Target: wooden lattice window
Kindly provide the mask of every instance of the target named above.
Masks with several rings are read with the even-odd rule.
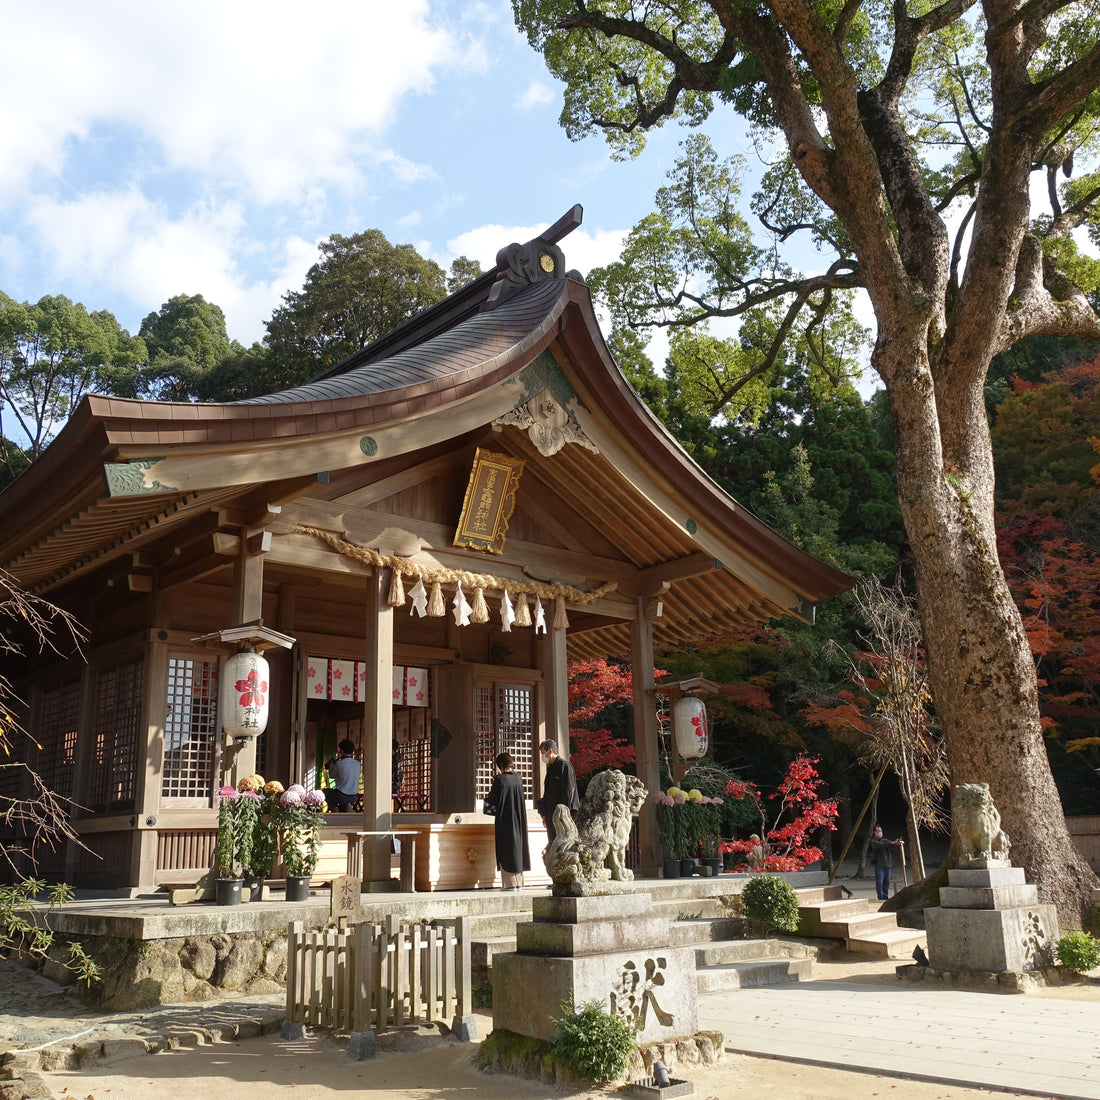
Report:
[[[477,734],[477,766],[475,782],[475,798],[482,799],[488,794],[495,774],[494,760],[497,754],[506,751],[512,756],[514,769],[523,778],[526,798],[533,798],[533,768],[534,692],[530,684],[501,684],[491,685],[479,683],[476,690],[475,705],[475,726]]]
[[[400,808],[407,810],[431,811],[432,768],[431,745],[431,717],[427,708],[420,707],[394,708],[394,726],[397,749],[401,755],[402,782],[399,791],[394,792],[399,798]]]
[[[84,803],[92,812],[127,812],[133,810],[137,767],[144,767],[144,761],[139,759],[139,747],[145,740],[139,736],[143,690],[143,661],[140,657],[100,669],[96,678],[96,697],[93,739]]]
[[[66,797],[72,796],[81,696],[81,682],[79,678],[44,690],[41,695],[36,732],[36,739],[41,747],[36,764],[36,770],[46,787],[57,794]]]
[[[178,656],[169,656],[162,780],[162,798],[181,806],[206,807],[212,804],[219,746],[217,705],[219,664],[217,658]]]

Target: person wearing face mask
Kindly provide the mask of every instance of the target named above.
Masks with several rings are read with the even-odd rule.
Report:
[[[902,843],[900,839],[889,841],[884,838],[882,827],[876,825],[870,842],[871,856],[871,862],[875,872],[876,888],[876,895],[879,900],[888,900],[889,892],[893,856],[892,849]]]
[[[558,805],[566,805],[574,817],[580,807],[579,797],[574,769],[568,760],[562,759],[558,754],[557,742],[553,740],[545,740],[540,745],[539,750],[546,767],[543,796],[539,801],[537,808],[547,828],[547,843],[552,843],[556,835],[553,820],[554,811]]]

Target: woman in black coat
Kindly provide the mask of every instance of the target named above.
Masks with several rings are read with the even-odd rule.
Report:
[[[517,891],[523,886],[523,872],[531,869],[527,830],[527,818],[523,780],[513,769],[513,758],[506,752],[501,752],[495,760],[498,773],[484,802],[484,812],[495,815],[495,843],[497,864],[501,872],[503,889]]]

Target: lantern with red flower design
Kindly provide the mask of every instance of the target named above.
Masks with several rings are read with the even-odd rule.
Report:
[[[672,707],[672,726],[676,749],[680,757],[690,759],[706,756],[708,745],[707,714],[703,701],[693,694],[685,693],[678,698]]]
[[[269,707],[269,668],[267,660],[253,649],[243,648],[229,658],[224,669],[221,694],[221,713],[222,727],[227,735],[239,741],[249,740],[266,730]]]

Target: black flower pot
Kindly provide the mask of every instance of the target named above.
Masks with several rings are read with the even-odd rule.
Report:
[[[663,859],[663,876],[665,879],[680,878],[680,861],[677,859]]]
[[[680,876],[688,878],[693,876],[695,864],[693,858],[683,858],[679,860],[680,866]]]
[[[286,880],[286,888],[285,897],[287,902],[300,902],[308,900],[310,896],[310,875],[294,876],[287,875]]]
[[[706,857],[703,861],[704,866],[709,868],[711,876],[716,876],[722,873],[722,862],[721,857]]]
[[[244,890],[247,894],[247,900],[254,902],[262,900],[265,875],[252,875],[245,877],[243,885]]]
[[[218,905],[239,905],[241,901],[243,878],[219,878],[216,883],[216,899]]]

